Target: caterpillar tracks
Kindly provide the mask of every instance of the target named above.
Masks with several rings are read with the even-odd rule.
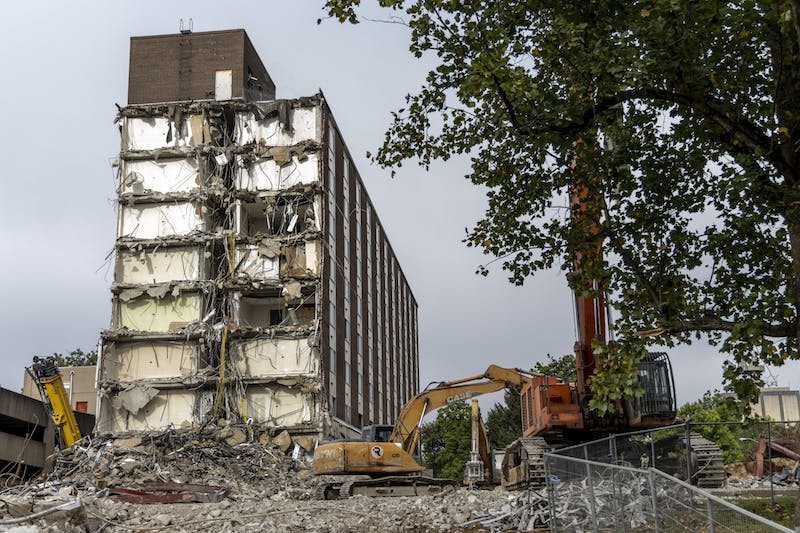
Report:
[[[720,449],[716,444],[697,433],[690,433],[690,442],[692,462],[692,484],[702,488],[717,488],[721,486],[725,480],[725,475],[722,454]]]
[[[320,488],[319,499],[342,499],[357,495],[375,497],[414,496],[439,494],[451,487],[457,487],[461,483],[448,479],[431,478],[422,476],[388,476],[376,478],[365,477],[362,478],[328,484]]]
[[[552,448],[542,437],[526,437],[515,441],[507,447],[502,466],[502,485],[507,490],[537,489],[545,486],[544,453]]]
[[[690,454],[686,454],[686,444],[683,439],[669,438],[656,445],[656,448],[670,449],[670,453],[683,458],[673,467],[665,470],[672,475],[686,475],[686,458],[691,457],[691,483],[701,488],[719,488],[725,480],[725,475],[721,451],[716,444],[697,433],[690,433]],[[507,447],[502,469],[502,485],[507,490],[541,489],[546,485],[546,477],[544,465],[544,453],[556,449],[542,438],[520,438]],[[650,450],[648,445],[640,451],[645,453]],[[575,475],[584,475],[582,470]]]

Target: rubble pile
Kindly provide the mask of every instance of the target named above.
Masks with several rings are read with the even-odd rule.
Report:
[[[262,434],[250,427],[222,423],[194,431],[173,431],[127,438],[85,440],[57,454],[53,472],[46,477],[0,491],[0,530],[20,533],[74,531],[308,531],[479,531],[529,530],[546,525],[546,498],[536,493],[508,493],[501,489],[489,490],[448,489],[434,496],[371,498],[362,496],[330,501],[321,499],[322,487],[334,478],[313,476],[310,466],[311,443],[284,435]]]

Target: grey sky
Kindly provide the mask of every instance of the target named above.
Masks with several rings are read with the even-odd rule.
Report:
[[[178,32],[180,19],[193,19],[195,31],[245,28],[276,84],[279,98],[311,95],[322,87],[420,306],[421,386],[433,380],[451,379],[481,372],[489,363],[529,368],[548,353],[559,355],[571,352],[574,339],[571,297],[561,272],[545,273],[520,288],[511,286],[498,268],[488,279],[474,275],[475,266],[487,258],[461,244],[465,229],[483,213],[483,193],[463,179],[468,163],[462,159],[436,165],[427,173],[412,164],[401,167],[396,178],[368,163],[363,153],[380,145],[392,109],[401,106],[403,96],[422,82],[426,66],[407,52],[407,34],[402,26],[377,23],[343,26],[331,20],[317,26],[323,0],[221,2],[23,2],[8,8],[0,20],[2,80],[0,98],[6,103],[0,137],[4,173],[0,195],[0,231],[5,255],[0,267],[0,336],[3,340],[0,386],[18,390],[30,357],[75,348],[92,349],[109,321],[111,272],[107,258],[115,239],[114,181],[110,162],[120,150],[114,103],[126,103],[129,37]],[[679,402],[693,401],[707,389],[720,388],[722,358],[710,347],[699,345],[671,350]],[[800,386],[798,364],[779,370],[781,385]]]

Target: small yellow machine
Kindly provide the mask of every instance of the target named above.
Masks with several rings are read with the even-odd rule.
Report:
[[[60,439],[63,447],[68,447],[81,439],[80,430],[70,405],[69,398],[55,362],[55,357],[44,358],[34,357],[32,366],[26,369],[33,379],[37,386],[44,402],[50,413],[55,424],[59,430]]]

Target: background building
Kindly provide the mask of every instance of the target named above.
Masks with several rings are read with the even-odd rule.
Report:
[[[323,95],[275,101],[275,87],[243,29],[227,31],[131,38],[129,105],[118,112],[122,146],[119,160],[118,217],[111,328],[101,335],[98,431],[115,433],[195,426],[215,416],[310,436],[350,436],[367,423],[389,423],[418,387],[417,306]]]
[[[77,412],[92,414],[96,414],[97,394],[97,389],[95,385],[96,375],[96,366],[78,366],[74,367],[67,366],[58,368],[73,410]],[[41,400],[40,394],[36,384],[28,373],[24,372],[22,395]]]

